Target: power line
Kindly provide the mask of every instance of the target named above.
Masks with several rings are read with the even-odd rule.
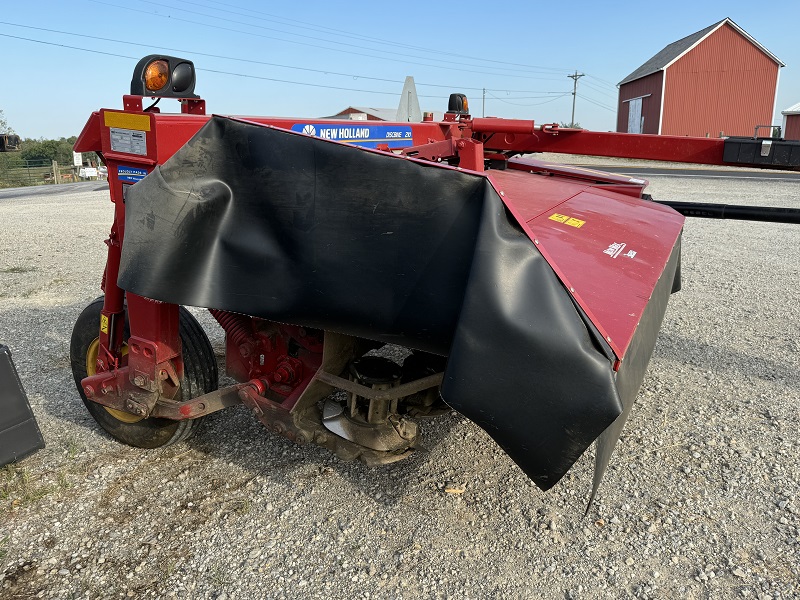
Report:
[[[619,89],[617,85],[604,79],[588,74],[587,75],[588,77],[602,83],[607,86],[615,90]]]
[[[554,97],[551,95],[535,95],[531,96],[512,96],[508,99],[514,100],[535,99],[550,98]],[[560,97],[571,94],[567,91],[563,91],[561,92],[549,92],[546,94],[555,94]],[[490,89],[486,89],[488,95],[497,100],[503,101],[505,99],[490,93]]]
[[[603,104],[588,97],[584,95],[580,95],[581,98],[597,106],[605,109],[611,112],[617,113],[616,112],[616,108],[613,108],[607,105]]]
[[[616,101],[618,94],[613,94],[595,85],[588,81],[584,81],[584,85],[596,92],[608,97]]]
[[[526,64],[466,55],[407,44],[400,43],[380,38],[344,32],[340,29],[322,26],[316,24],[280,16],[239,6],[233,6],[227,3],[221,8],[187,0],[175,0],[182,3],[227,13],[253,18],[249,15],[232,11],[231,8],[238,8],[254,14],[270,17],[270,19],[255,17],[257,19],[269,22],[276,20],[280,24],[301,29],[334,33],[338,36],[367,41],[379,44],[383,46],[388,45],[431,53],[506,65],[513,67],[521,67],[529,69],[559,74],[569,70],[565,68],[551,67]],[[151,4],[164,5],[150,0],[139,0]],[[288,23],[281,23],[281,21],[288,21]],[[211,4],[220,4],[218,1]],[[291,23],[298,23],[298,26]]]
[[[431,68],[445,69],[452,72],[455,68],[435,63],[422,63],[399,58],[374,56],[375,51],[386,55],[388,52],[341,42],[324,41],[336,44],[360,48],[368,50],[374,54],[369,54],[303,42],[226,27],[174,16],[166,15],[169,19],[215,29],[262,38],[331,51],[395,62],[401,62],[405,64],[414,64]],[[554,78],[525,76],[527,75],[501,74],[496,72],[478,71],[471,69],[469,64],[450,61],[438,61],[439,63],[446,62],[452,62],[463,70],[473,73],[498,76],[537,80],[555,80]],[[126,6],[122,6],[99,0],[88,0],[95,3],[122,10],[127,10],[141,15],[141,11]],[[216,20],[228,21],[240,24],[243,23],[212,16]],[[286,33],[272,28],[259,27],[261,29]],[[310,36],[299,36],[308,38],[317,39]]]
[[[138,58],[130,56],[102,51],[83,48],[64,44],[33,39],[4,33],[0,33],[0,36],[25,41],[71,49],[81,51],[90,52],[103,55],[134,60],[138,60]]]
[[[566,92],[559,95],[548,99],[541,102],[531,103],[523,103],[511,102],[502,98],[497,97],[492,94],[486,94],[494,99],[511,105],[518,106],[536,106],[541,105],[557,100],[566,96],[570,95],[570,92]]]
[[[287,80],[265,77],[249,74],[240,73],[202,68],[195,68],[199,71],[263,80],[296,85],[308,86],[329,89],[367,93],[389,95],[398,95],[394,92],[389,92],[351,88]],[[103,55],[134,60],[139,60],[135,57],[80,47],[18,36],[2,33],[0,33],[0,36],[36,43]]]
[[[363,93],[397,96],[396,92],[381,91],[365,89],[336,86],[289,80],[228,71],[204,68],[195,68],[199,71],[244,78],[311,87]],[[30,42],[74,50],[132,60],[138,60],[138,57],[131,56],[64,44],[19,36],[4,33],[0,33],[0,36]],[[441,98],[441,96],[421,95],[419,97],[430,98]]]
[[[390,83],[401,84],[405,81],[356,74],[282,64],[244,58],[227,56],[193,50],[165,47],[161,47],[163,50],[185,54],[190,54],[240,62],[311,72],[327,75],[341,76]],[[143,43],[84,34],[1,21],[0,24],[40,31],[100,41],[130,45],[152,49],[152,45]],[[477,91],[481,91],[483,88],[454,85],[415,82],[418,86]],[[492,89],[492,91],[511,93],[522,93],[559,94],[563,92],[544,92],[532,90],[514,90]],[[521,99],[526,99],[531,96],[526,96]]]

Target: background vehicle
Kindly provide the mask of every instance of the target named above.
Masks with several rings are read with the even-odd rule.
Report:
[[[21,141],[19,135],[9,134],[0,134],[0,152],[17,151],[21,149]]]

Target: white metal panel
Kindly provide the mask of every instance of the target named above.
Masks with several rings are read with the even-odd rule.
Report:
[[[638,134],[642,132],[642,98],[636,98],[629,101],[628,127],[627,132],[630,133],[634,133]]]

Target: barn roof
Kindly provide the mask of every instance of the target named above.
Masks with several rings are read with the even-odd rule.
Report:
[[[701,30],[668,45],[621,81],[618,85],[622,85],[664,69],[676,61],[709,35],[727,23],[780,66],[785,66],[784,63],[729,18],[726,18]]]
[[[380,121],[402,121],[398,114],[398,109],[350,106],[331,116],[319,117],[327,119],[351,119],[352,113],[362,113],[371,116]],[[432,112],[434,116],[434,121],[442,121],[444,114],[442,111],[423,111],[426,112]]]
[[[781,112],[782,115],[795,115],[800,114],[800,103],[798,103],[794,105]]]
[[[339,112],[334,115],[323,118],[345,119],[350,118],[349,115],[353,113],[362,113],[371,116],[377,120],[388,121],[397,121],[397,108],[386,108],[348,106],[348,107]]]

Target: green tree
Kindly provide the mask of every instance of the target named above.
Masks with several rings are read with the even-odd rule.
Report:
[[[36,140],[32,139],[27,139],[23,141],[21,154],[23,159],[29,161],[56,161],[62,165],[72,165],[72,149],[76,139],[74,136],[69,138],[61,138],[57,140],[43,139]]]
[[[9,126],[7,121],[4,115],[2,110],[0,110],[0,134],[15,134],[14,130]]]
[[[29,161],[49,161],[56,160],[59,153],[59,142],[56,140],[46,140],[44,139],[36,140],[27,139],[23,142],[21,155],[24,160]]]

